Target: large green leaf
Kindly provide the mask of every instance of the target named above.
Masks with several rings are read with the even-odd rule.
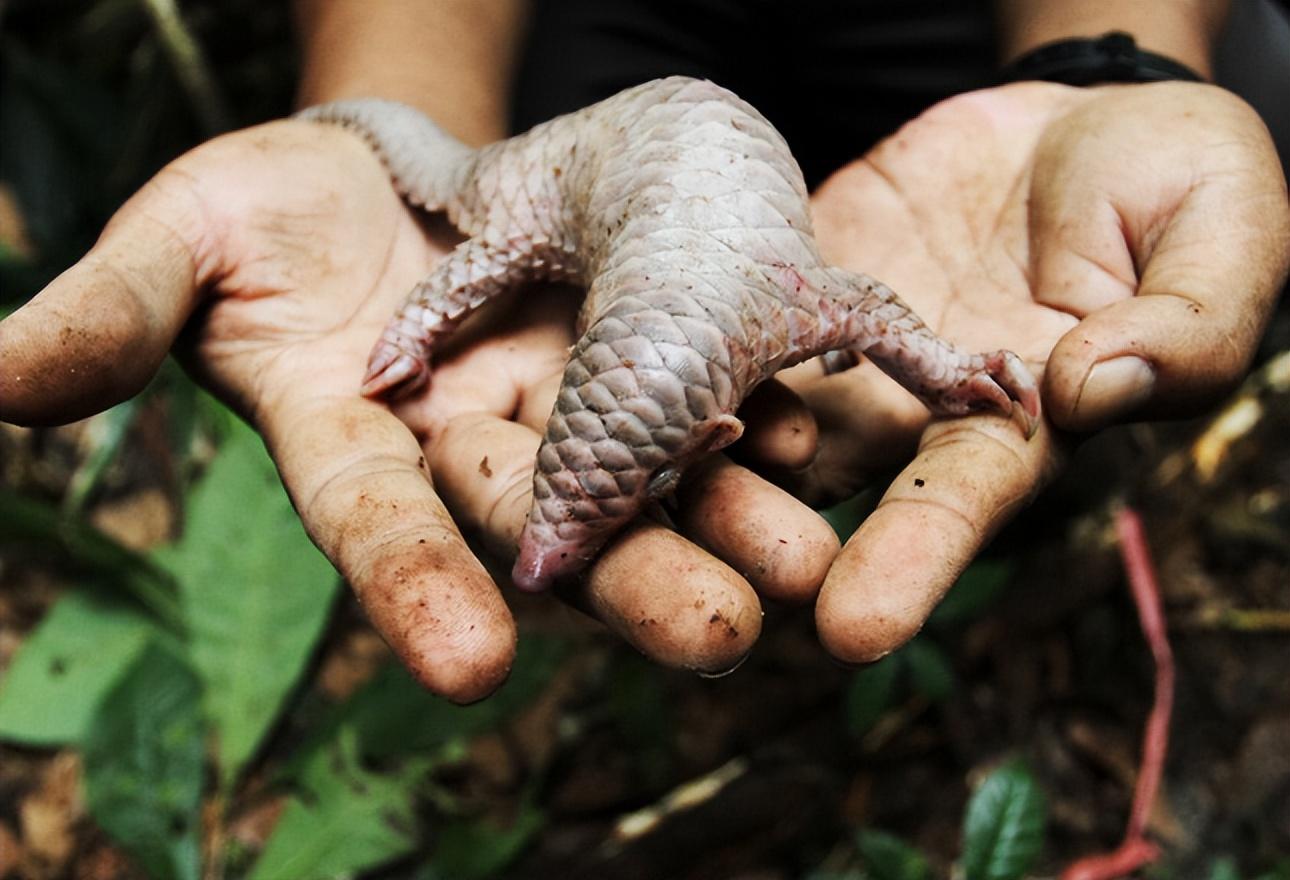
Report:
[[[891,703],[901,663],[898,655],[888,657],[860,669],[854,673],[845,697],[845,709],[848,728],[854,735],[861,736],[869,730]]]
[[[516,859],[545,823],[545,815],[529,801],[521,805],[517,816],[505,828],[486,821],[453,821],[438,832],[432,864],[439,876],[456,880],[481,880],[495,875]]]
[[[155,880],[195,880],[200,874],[199,833],[204,751],[200,710],[200,682],[174,653],[150,642],[103,699],[86,734],[84,745],[85,786],[89,811],[95,819]]]
[[[120,544],[97,529],[81,516],[67,515],[49,503],[0,488],[0,545],[14,548],[17,552],[36,555],[42,560],[51,559],[132,597],[175,632],[183,630],[175,583],[145,557]]]
[[[296,777],[323,755],[340,730],[349,729],[355,733],[361,758],[379,762],[409,754],[433,751],[452,742],[496,727],[504,718],[532,701],[540,692],[566,652],[564,642],[553,638],[529,637],[521,641],[510,677],[498,692],[487,699],[470,706],[458,706],[427,692],[398,664],[390,663],[377,676],[322,724],[287,767],[284,776]]]
[[[819,511],[822,516],[834,529],[841,541],[845,543],[869,514],[873,512],[881,494],[873,490],[865,490],[850,498]]]
[[[191,659],[205,686],[203,706],[217,736],[220,778],[224,785],[231,784],[278,715],[284,699],[300,677],[328,617],[338,583],[336,572],[308,539],[258,436],[240,424],[229,436],[190,499],[184,536],[178,544],[158,551],[157,558],[176,575],[189,636]]]
[[[1224,856],[1217,859],[1212,863],[1209,875],[1208,880],[1241,880],[1241,874],[1235,859],[1229,856]]]
[[[313,880],[317,878],[346,877],[377,866],[410,852],[416,846],[414,807],[414,796],[432,762],[425,760],[408,762],[396,773],[381,775],[363,769],[358,753],[358,737],[355,729],[344,727],[327,747],[328,759],[311,762],[309,771],[301,782],[306,792],[291,799],[250,876],[250,880]]]
[[[987,777],[970,799],[965,819],[963,867],[966,880],[1017,880],[1023,876],[1042,850],[1046,815],[1045,799],[1037,783],[1022,763],[1013,761],[998,768]]]
[[[971,622],[993,606],[1006,590],[1014,573],[1015,565],[1011,560],[986,559],[973,562],[961,575],[928,619],[927,626],[934,629],[949,628]]]
[[[925,858],[916,850],[896,837],[885,832],[865,828],[857,833],[856,840],[858,850],[865,868],[867,880],[926,880],[931,877],[931,870]]]
[[[49,746],[80,742],[100,699],[144,648],[155,626],[136,609],[115,600],[73,591],[59,600],[20,649],[0,687],[0,738],[36,745]]]
[[[917,636],[901,649],[900,655],[907,664],[914,689],[932,702],[941,702],[953,694],[955,680],[953,669],[949,659],[941,648],[925,636]]]

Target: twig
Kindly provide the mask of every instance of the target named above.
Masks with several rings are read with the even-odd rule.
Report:
[[[182,19],[175,0],[142,0],[142,4],[153,21],[163,48],[193,106],[199,121],[207,135],[214,135],[231,129],[231,116],[202,50]]]
[[[1185,626],[1201,629],[1224,629],[1242,632],[1258,633],[1275,632],[1290,632],[1290,609],[1233,608],[1222,605],[1207,605],[1199,608],[1184,621]]]
[[[1160,855],[1159,848],[1144,835],[1163,772],[1174,693],[1175,670],[1156,577],[1139,515],[1131,508],[1125,507],[1116,513],[1116,529],[1121,545],[1122,557],[1142,629],[1151,650],[1155,666],[1155,688],[1154,701],[1143,736],[1143,754],[1124,840],[1117,849],[1109,853],[1083,858],[1070,865],[1061,876],[1062,880],[1114,880],[1155,861]]]

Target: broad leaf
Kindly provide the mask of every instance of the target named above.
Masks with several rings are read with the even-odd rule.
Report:
[[[1241,875],[1236,862],[1231,856],[1224,856],[1217,859],[1212,863],[1209,875],[1208,880],[1241,880]]]
[[[856,842],[868,880],[924,880],[931,877],[930,867],[921,853],[891,834],[866,828],[857,833]]]
[[[971,622],[995,604],[1009,585],[1015,566],[1011,560],[977,560],[964,571],[928,619],[927,625],[936,630]]]
[[[900,666],[899,658],[891,656],[860,669],[854,673],[845,698],[845,705],[848,728],[855,735],[860,736],[868,731],[891,703]]]
[[[0,686],[0,738],[32,745],[52,746],[80,742],[104,693],[108,690],[143,649],[155,627],[141,612],[121,602],[80,592],[70,592],[58,601],[22,646]]]
[[[299,679],[328,617],[339,581],[334,569],[308,539],[259,438],[241,424],[229,436],[198,487],[191,493],[183,539],[176,545],[159,550],[156,557],[175,573],[190,637],[190,656],[205,686],[204,708],[217,736],[220,777],[224,786],[231,784],[278,715],[284,698]]]
[[[880,497],[880,493],[870,490],[866,490],[833,506],[819,511],[822,516],[833,528],[841,541],[845,543],[869,514],[873,511]]]
[[[414,795],[431,763],[427,761],[409,762],[397,772],[382,776],[363,769],[359,760],[357,734],[352,728],[344,728],[328,748],[328,760],[312,762],[306,779],[302,781],[307,790],[290,801],[251,874],[249,880],[313,880],[317,878],[347,877],[378,866],[409,852],[415,847]]]
[[[913,639],[900,652],[910,671],[911,680],[915,690],[933,702],[939,702],[946,699],[952,694],[954,687],[954,673],[948,658],[940,647],[925,637],[920,636]]]
[[[286,776],[298,776],[319,758],[342,728],[354,731],[360,756],[367,761],[384,761],[407,754],[428,752],[495,727],[505,718],[537,697],[564,655],[564,644],[556,639],[533,637],[522,639],[509,680],[492,697],[471,706],[461,707],[431,694],[414,681],[403,667],[393,663],[384,668],[374,679],[323,723],[286,770]]]
[[[154,614],[157,619],[176,632],[182,632],[183,626],[174,582],[145,557],[133,551],[101,532],[81,516],[68,516],[52,505],[37,499],[0,489],[0,545],[12,546],[19,552],[57,561],[131,597]]]
[[[150,642],[104,697],[84,740],[85,786],[89,811],[100,825],[156,880],[195,880],[200,874],[199,833],[204,751],[200,710],[200,681],[174,653]]]
[[[966,880],[1017,880],[1023,876],[1042,850],[1046,812],[1045,798],[1037,783],[1021,762],[1015,761],[999,767],[988,776],[970,799],[965,819],[963,867]]]
[[[541,811],[531,803],[525,802],[512,822],[505,827],[499,827],[485,821],[456,821],[449,824],[438,833],[432,864],[440,876],[457,880],[480,880],[494,875],[515,860],[544,824],[545,818]]]

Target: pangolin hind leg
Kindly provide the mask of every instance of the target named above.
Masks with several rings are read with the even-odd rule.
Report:
[[[1039,424],[1040,398],[1035,381],[1018,356],[1006,350],[977,354],[966,353],[932,331],[889,287],[866,275],[829,267],[804,274],[819,299],[820,319],[819,334],[808,342],[801,358],[825,354],[825,369],[832,372],[854,365],[858,351],[918,398],[936,415],[959,415],[990,408],[1005,414],[1018,413],[1027,436],[1032,436]]]

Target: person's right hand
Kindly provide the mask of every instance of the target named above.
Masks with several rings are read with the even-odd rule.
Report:
[[[468,547],[455,521],[504,555],[512,555],[529,505],[533,459],[573,334],[578,297],[555,288],[514,296],[469,323],[437,357],[429,388],[392,408],[357,394],[369,350],[407,292],[454,243],[454,236],[405,208],[376,158],[358,138],[338,128],[284,120],[219,138],[176,160],[119,210],[92,251],[0,326],[0,419],[21,424],[61,423],[88,416],[135,394],[147,383],[172,346],[194,376],[261,431],[308,533],[352,585],[370,618],[406,665],[429,689],[461,702],[491,693],[510,669],[516,637],[514,623],[491,577]],[[766,596],[808,598],[815,593],[839,545],[819,516],[751,473],[717,456],[692,475],[679,519],[708,551],[653,522],[639,523],[606,548],[570,598],[657,661],[709,673],[727,671],[744,656],[760,632],[761,610],[749,580]],[[807,418],[801,453],[809,456],[815,440]]]

